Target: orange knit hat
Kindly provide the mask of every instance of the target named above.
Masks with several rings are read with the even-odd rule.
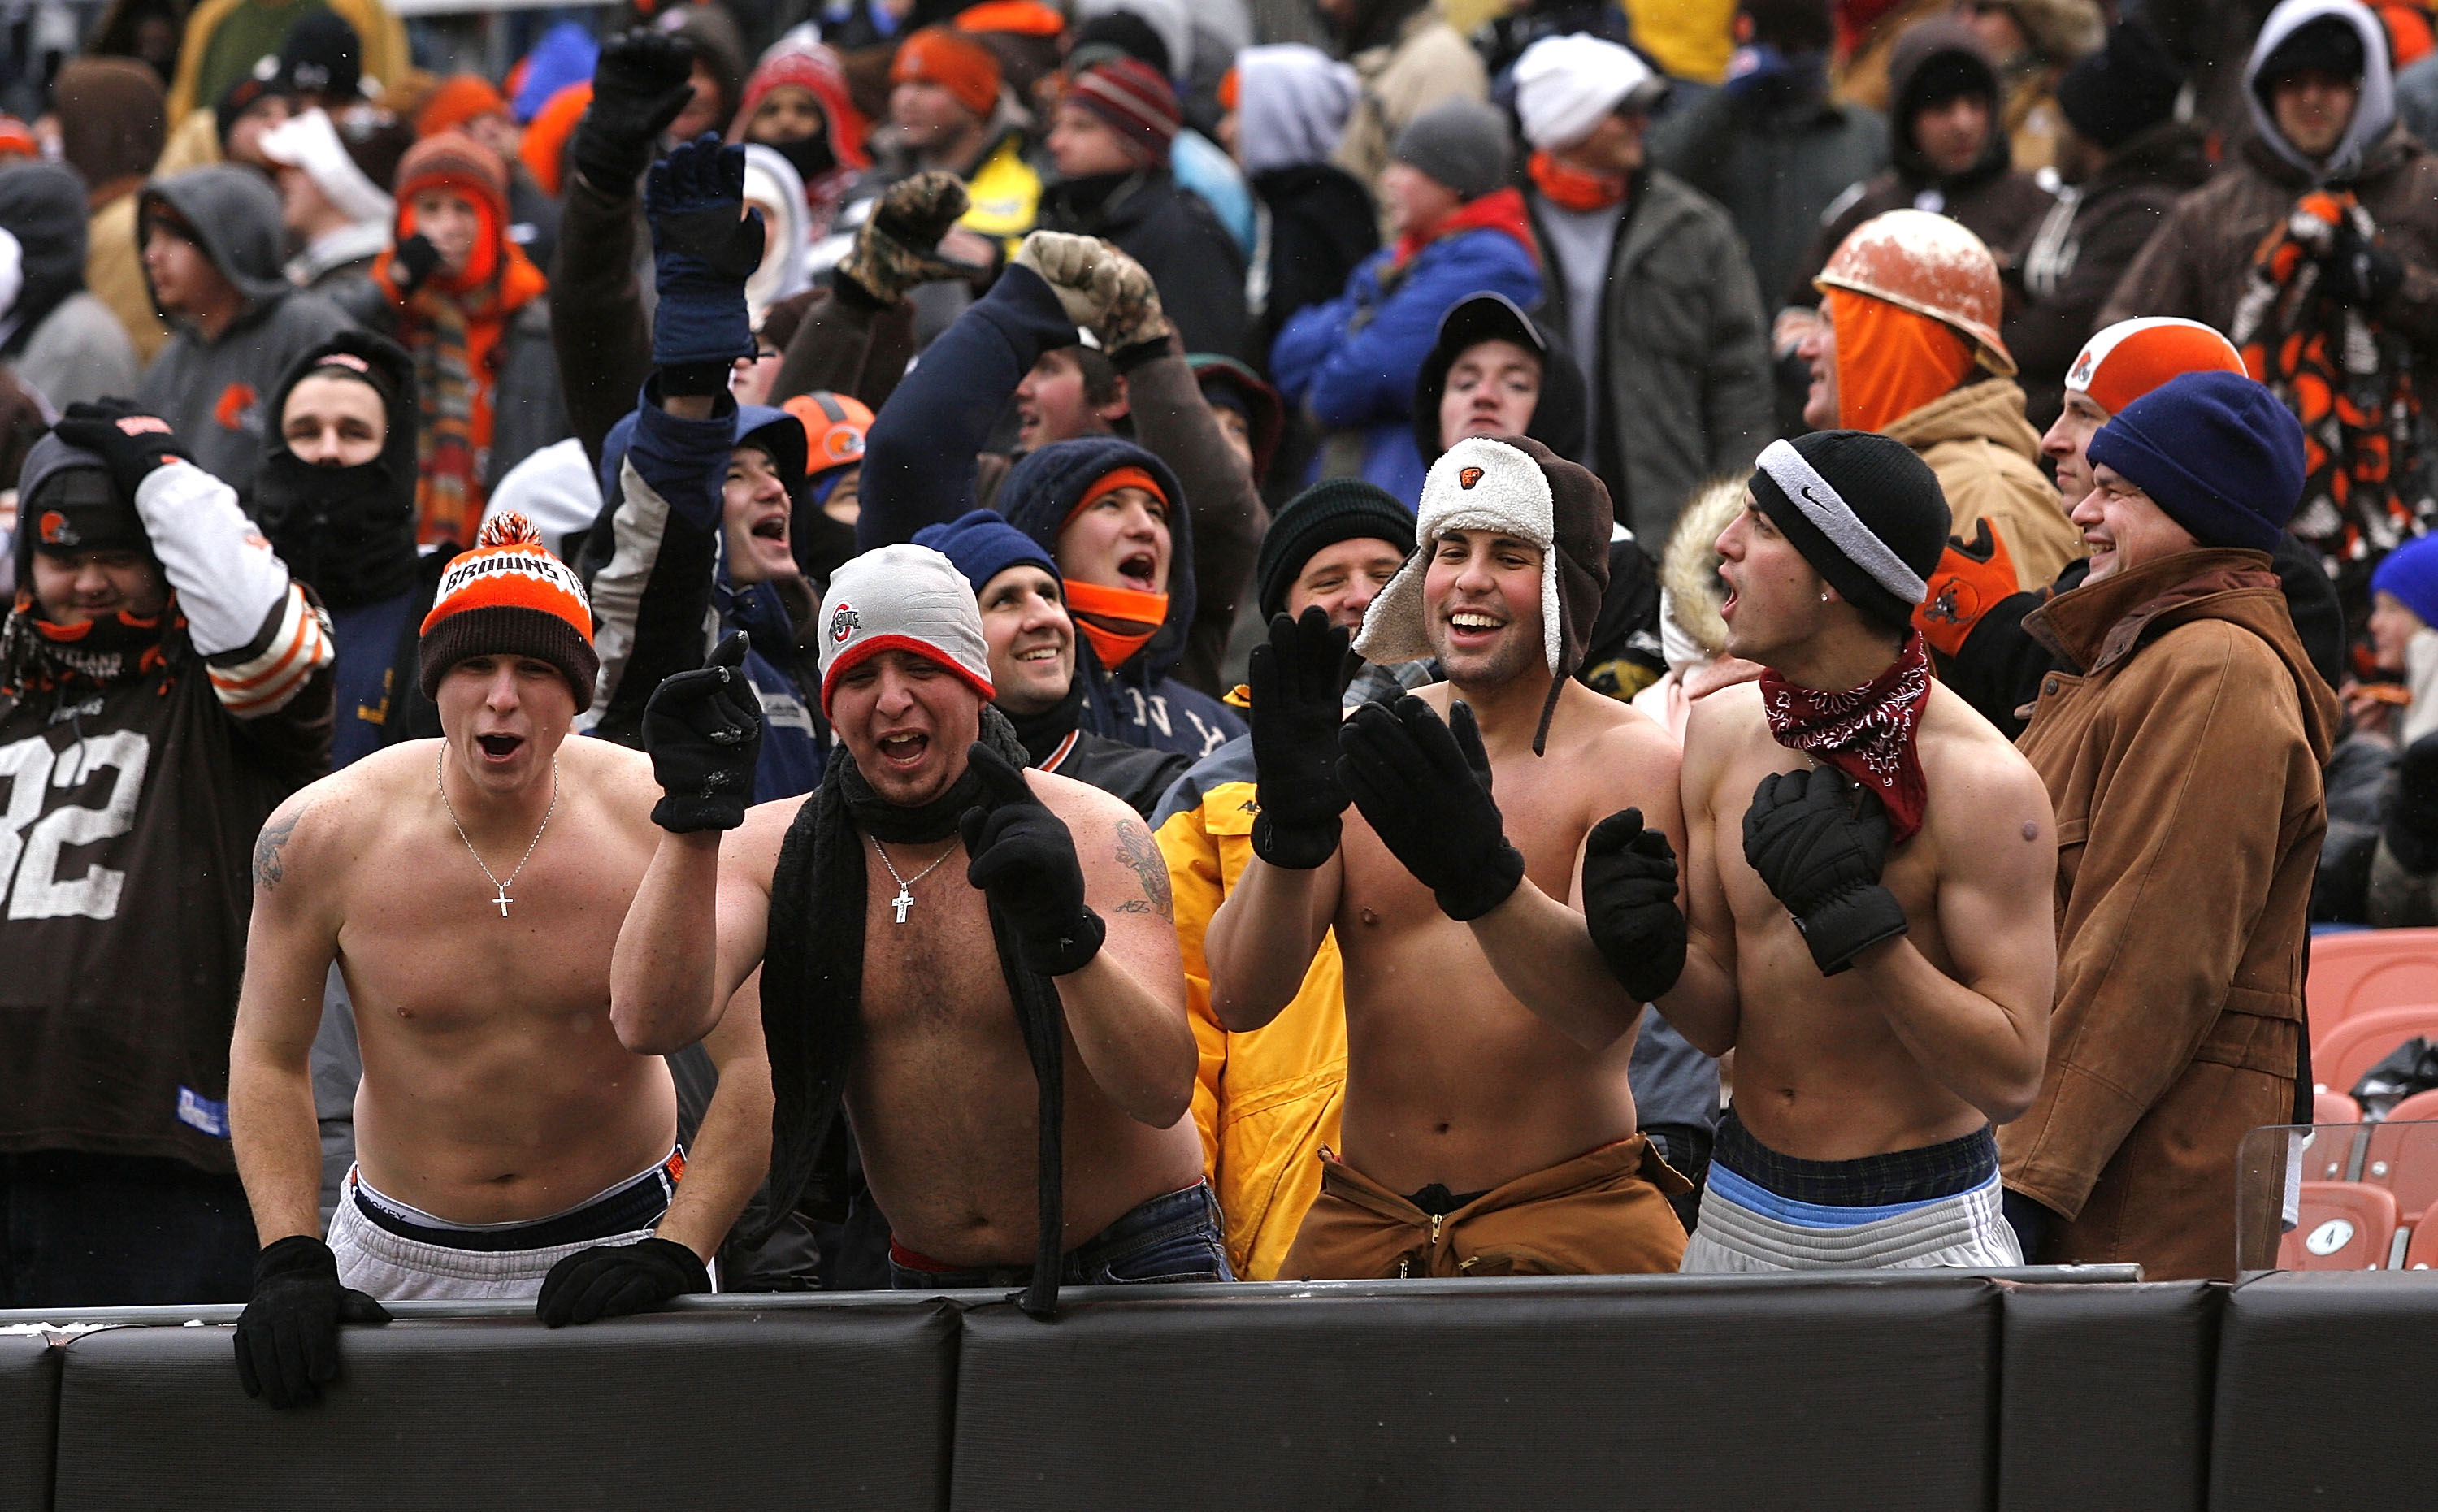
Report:
[[[590,707],[600,662],[592,643],[592,621],[588,599],[576,574],[545,549],[538,531],[523,515],[507,510],[484,522],[474,549],[455,557],[444,571],[432,609],[420,625],[420,684],[427,696],[434,696],[442,677],[459,662],[476,656],[529,656],[555,665],[571,685],[578,713]]]
[[[486,114],[509,115],[508,102],[487,79],[477,74],[456,74],[444,80],[423,105],[415,121],[417,136],[429,136],[444,131],[458,129]]]
[[[917,31],[901,45],[891,67],[890,82],[926,81],[939,84],[974,114],[988,117],[997,106],[1001,83],[1001,71],[996,56],[972,35],[935,26]]]

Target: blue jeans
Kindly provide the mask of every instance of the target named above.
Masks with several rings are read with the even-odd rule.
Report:
[[[1207,1182],[1152,1199],[1121,1216],[1101,1233],[1063,1257],[1062,1286],[1235,1280],[1228,1261],[1221,1210]],[[990,1289],[1024,1286],[1032,1280],[1032,1266],[987,1267],[954,1271],[935,1271],[900,1264],[900,1249],[892,1242],[889,1265],[892,1287],[903,1290]]]

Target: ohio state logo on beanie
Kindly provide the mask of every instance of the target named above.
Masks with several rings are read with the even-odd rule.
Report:
[[[819,619],[826,628],[820,644],[822,711],[827,715],[837,684],[851,669],[884,653],[902,652],[920,658],[959,677],[987,701],[995,697],[980,609],[973,588],[947,556],[928,546],[899,542],[853,558],[833,575]]]

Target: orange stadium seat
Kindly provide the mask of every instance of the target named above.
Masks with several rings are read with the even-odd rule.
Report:
[[[2316,1081],[2333,1091],[2349,1093],[2365,1072],[2408,1040],[2417,1037],[2438,1038],[2438,1002],[2406,1007],[2381,1007],[2364,1011],[2324,1030],[2314,1024],[2312,1068]]]
[[[2409,1270],[2427,1270],[2438,1266],[2438,1221],[2418,1225],[2413,1229],[2401,1268]]]
[[[2306,1180],[2339,1181],[2348,1179],[2350,1159],[2361,1134],[2361,1110],[2352,1098],[2341,1093],[2323,1090],[2316,1093],[2313,1118],[2316,1134],[2304,1157],[2303,1173]]]
[[[2357,931],[2315,938],[2311,942],[2309,971],[2306,985],[2306,1002],[2315,1047],[2333,1028],[2369,1010],[2438,1002],[2438,927]],[[2334,1088],[2339,1084],[2324,1074],[2319,1079]],[[2350,1090],[2350,1080],[2338,1090]]]
[[[2427,1219],[2438,1227],[2438,1091],[2420,1093],[2398,1103],[2385,1122],[2370,1127],[2359,1178],[2366,1183],[2387,1187],[2394,1195],[2402,1221],[2418,1226]]]
[[[2394,1196],[2386,1188],[2360,1183],[2306,1181],[2302,1187],[2299,1224],[2284,1236],[2278,1252],[2281,1270],[2354,1271],[2386,1268],[2399,1221]]]

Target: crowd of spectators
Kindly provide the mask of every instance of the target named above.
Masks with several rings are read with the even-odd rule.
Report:
[[[0,1308],[248,1300],[237,1351],[247,1389],[288,1405],[332,1377],[337,1328],[404,1296],[530,1296],[554,1326],[718,1290],[1013,1284],[1045,1315],[1064,1282],[2137,1260],[2155,1277],[2233,1275],[2235,1147],[2251,1128],[2310,1117],[2303,978],[2311,929],[2438,923],[2438,54],[2422,0],[1210,0],[615,4],[549,26],[501,77],[424,69],[441,34],[372,0],[45,1],[0,61]]]

